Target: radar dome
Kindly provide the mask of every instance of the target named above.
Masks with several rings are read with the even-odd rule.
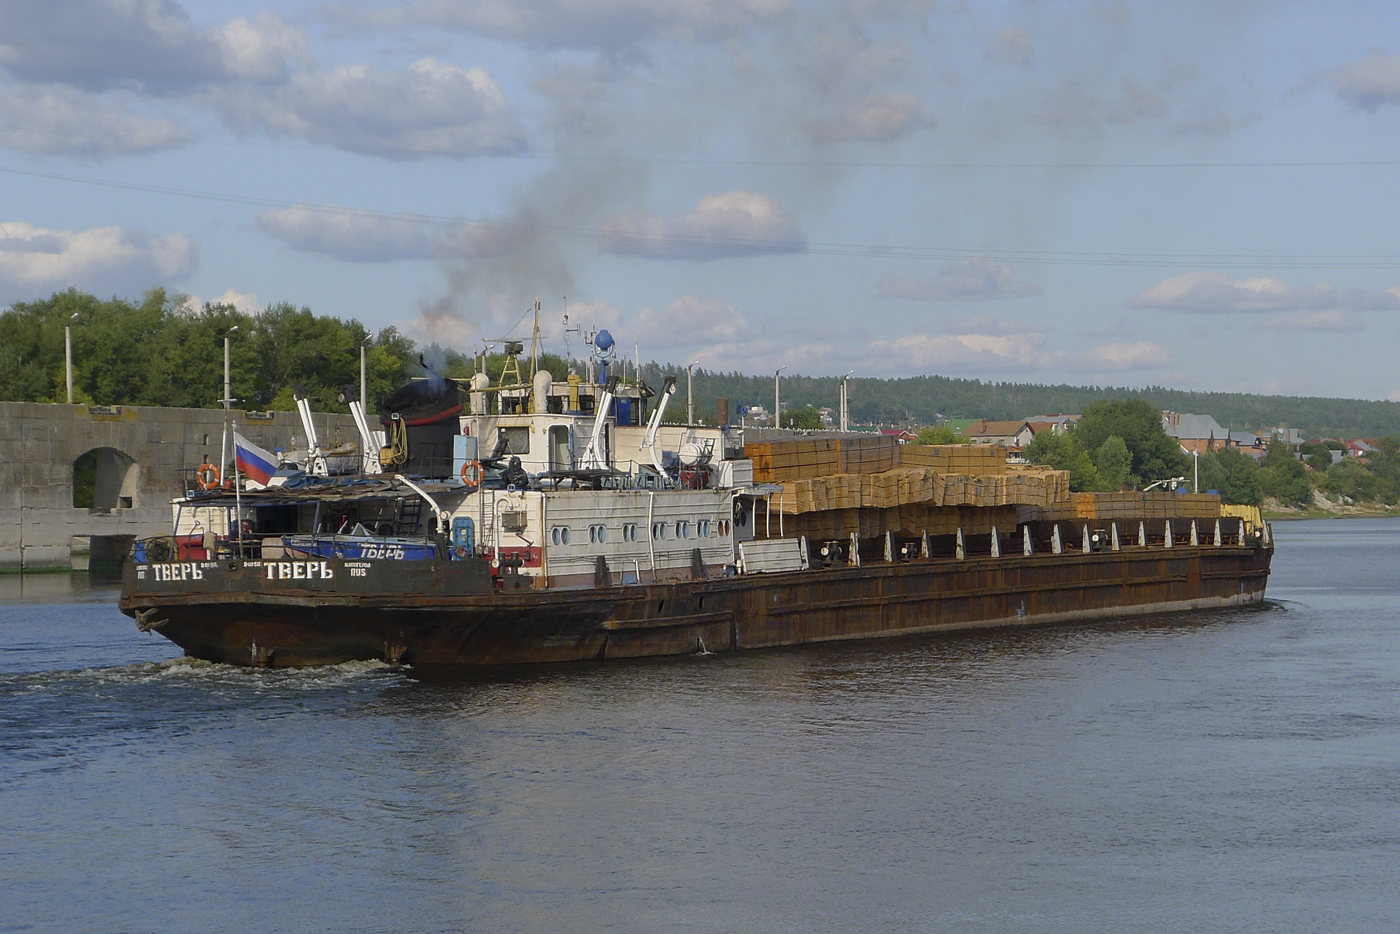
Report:
[[[610,333],[605,329],[598,331],[593,342],[595,346],[600,353],[606,353],[614,347],[615,343],[614,339]]]

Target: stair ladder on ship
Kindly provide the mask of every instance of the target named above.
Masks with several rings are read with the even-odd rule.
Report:
[[[494,555],[498,536],[498,518],[496,509],[497,503],[497,491],[493,489],[482,489],[478,494],[481,498],[481,512],[478,530],[479,552],[485,553],[487,549],[492,549],[490,553]]]
[[[417,496],[400,500],[397,522],[397,534],[403,536],[416,535],[420,531],[423,502]]]

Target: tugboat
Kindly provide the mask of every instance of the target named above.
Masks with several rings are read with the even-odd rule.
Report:
[[[745,428],[662,424],[676,385],[669,377],[658,395],[642,383],[608,375],[606,331],[594,334],[590,376],[556,384],[546,370],[493,388],[488,378],[419,380],[385,400],[378,433],[352,403],[364,447],[360,474],[332,477],[312,457],[305,470],[276,469],[275,458],[239,438],[238,476],[231,488],[192,491],[174,502],[172,535],[137,541],[125,566],[120,606],[142,630],[161,634],[194,657],[237,665],[292,667],[380,659],[427,670],[716,652],[985,627],[1030,625],[1258,603],[1264,596],[1273,548],[1270,528],[1254,511],[1222,506],[1216,496],[1164,492],[1073,495],[1065,472],[1008,463],[1003,447],[902,445],[894,438],[830,432],[745,443]]]

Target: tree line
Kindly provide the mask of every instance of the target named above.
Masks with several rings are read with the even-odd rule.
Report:
[[[315,315],[310,309],[281,302],[253,316],[226,304],[208,304],[193,310],[158,288],[135,302],[117,298],[105,300],[74,290],[56,293],[48,299],[17,303],[0,315],[0,401],[66,402],[64,330],[72,327],[74,402],[206,408],[223,404],[224,338],[229,337],[231,394],[239,408],[292,410],[294,387],[300,386],[318,410],[342,407],[336,398],[349,386],[358,397],[361,344],[366,348],[367,394],[375,399],[397,387],[408,377],[414,356],[414,344],[391,327],[373,335],[358,321]]]
[[[1333,451],[1342,449],[1338,442],[1308,442],[1297,452],[1283,441],[1271,440],[1261,460],[1231,448],[1189,456],[1163,429],[1159,410],[1143,399],[1104,400],[1086,406],[1077,425],[1062,433],[1041,432],[1023,451],[1030,462],[1068,471],[1073,491],[1111,491],[1124,488],[1139,489],[1158,481],[1180,478],[1192,483],[1199,477],[1199,491],[1217,491],[1226,503],[1258,505],[1268,496],[1287,506],[1311,506],[1316,490],[1340,503],[1400,503],[1400,437],[1388,436],[1377,440],[1375,450],[1365,459],[1347,456],[1334,463]]]
[[[219,303],[192,310],[179,298],[157,288],[138,300],[106,299],[70,289],[40,300],[16,303],[0,314],[0,401],[64,401],[64,326],[72,323],[76,401],[98,403],[217,407],[223,395],[223,337],[231,333],[233,395],[244,408],[291,409],[294,385],[302,385],[317,409],[333,409],[344,386],[359,386],[359,346],[366,345],[370,404],[423,370],[417,366],[420,351],[441,375],[468,376],[480,365],[473,357],[433,346],[421,348],[391,327],[372,334],[360,321],[315,314],[308,308],[280,302],[253,316]],[[858,424],[929,426],[951,417],[1010,419],[1036,414],[1077,413],[1096,402],[1135,397],[1158,409],[1210,414],[1225,427],[1250,430],[1282,424],[1302,428],[1309,436],[1358,437],[1400,435],[1400,403],[1341,399],[1187,392],[1155,387],[1144,389],[1032,385],[924,376],[895,379],[850,378],[851,419]],[[696,412],[712,421],[717,398],[728,398],[731,421],[736,421],[740,404],[772,406],[773,377],[694,369]],[[840,378],[783,373],[780,393],[794,425],[809,426],[818,407],[836,407]],[[684,411],[686,370],[673,364],[652,362],[643,367],[642,377],[656,390],[667,375],[677,376],[680,391],[667,416],[679,418]],[[557,380],[566,377],[571,362],[547,353],[540,360]],[[488,372],[497,385],[507,358],[498,353],[484,360]],[[528,360],[521,360],[522,373],[528,379]]]
[[[1018,419],[1033,415],[1081,413],[1091,403],[1110,399],[1135,398],[1144,400],[1157,409],[1211,415],[1226,429],[1251,431],[1278,426],[1298,427],[1311,437],[1376,437],[1400,433],[1400,402],[1330,398],[1183,391],[1159,387],[1138,388],[1005,383],[930,375],[890,379],[851,377],[848,384],[850,413],[853,423],[918,428],[954,418]],[[771,408],[774,400],[774,376],[710,371],[695,368],[693,379],[697,408],[712,413],[716,398],[729,398],[731,414],[739,402]],[[838,406],[840,377],[808,376],[783,372],[780,393],[785,411]],[[684,388],[685,367],[651,362],[643,372],[676,375]]]

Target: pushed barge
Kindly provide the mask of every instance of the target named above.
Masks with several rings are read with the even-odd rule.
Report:
[[[744,444],[742,429],[660,425],[673,382],[646,416],[651,394],[642,384],[552,382],[542,372],[529,384],[494,389],[480,376],[462,388],[449,380],[390,398],[367,474],[342,478],[296,473],[279,486],[248,483],[191,493],[175,502],[174,534],[137,542],[125,568],[120,607],[145,631],[160,633],[196,658],[252,666],[303,666],[378,659],[425,668],[578,661],[725,651],[975,628],[1040,624],[1257,603],[1263,599],[1273,548],[1269,527],[1254,513],[1223,507],[1215,496],[1165,493],[1071,494],[1063,471],[1007,465],[1004,448],[900,445],[892,438],[828,434]]]

